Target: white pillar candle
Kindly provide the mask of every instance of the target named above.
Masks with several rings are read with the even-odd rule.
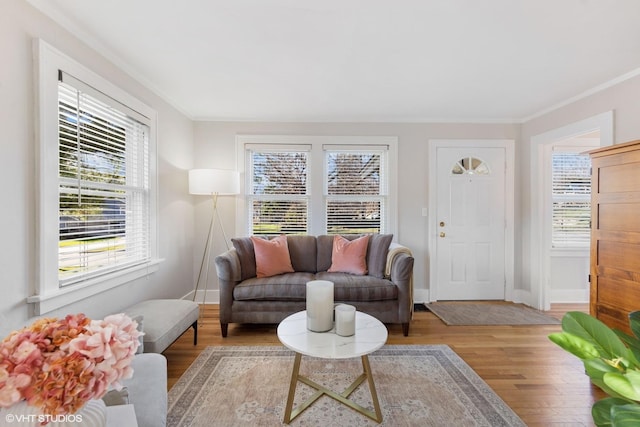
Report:
[[[316,332],[325,332],[331,330],[333,326],[334,289],[333,282],[322,280],[307,281],[306,288],[307,329]]]
[[[335,310],[336,326],[336,334],[343,336],[351,336],[355,334],[355,325],[356,309],[353,305],[341,304],[336,306]]]

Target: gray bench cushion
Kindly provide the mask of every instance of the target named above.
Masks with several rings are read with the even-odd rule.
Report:
[[[199,308],[198,304],[192,301],[177,299],[158,299],[143,301],[125,310],[128,315],[132,317],[142,315],[144,319],[144,336],[143,340],[145,353],[161,353],[183,333],[198,320],[199,312]]]

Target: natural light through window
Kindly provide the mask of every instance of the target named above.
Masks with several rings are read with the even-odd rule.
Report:
[[[577,153],[554,148],[552,155],[552,246],[556,248],[581,247],[588,247],[590,240],[591,211],[590,207],[591,187],[591,179],[590,174],[591,162],[588,154]]]

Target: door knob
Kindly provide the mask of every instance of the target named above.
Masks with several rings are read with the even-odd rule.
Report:
[[[445,236],[445,233],[443,232],[441,232],[439,236],[442,238],[446,237]]]
[[[445,225],[445,224],[442,220],[439,224],[440,227],[444,227]]]

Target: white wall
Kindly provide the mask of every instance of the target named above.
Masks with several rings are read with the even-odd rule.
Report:
[[[528,194],[533,180],[538,180],[540,171],[532,161],[532,139],[539,135],[580,122],[599,115],[603,115],[609,111],[613,111],[614,144],[640,139],[640,102],[640,76],[625,81],[536,118],[528,121],[522,125],[520,138],[521,142],[516,151],[516,158],[523,178],[520,182],[520,193],[527,195],[520,198],[521,224],[521,268],[516,270],[516,274],[520,273],[519,281],[523,290],[535,295],[537,291],[537,283],[532,283],[536,277],[539,266],[533,253],[536,248],[532,246],[541,231],[534,224],[536,206],[532,206],[531,199]],[[556,295],[559,299],[561,294],[556,291]],[[562,274],[572,274],[568,270]]]
[[[398,186],[398,198],[399,208],[398,217],[399,229],[395,237],[398,242],[405,245],[411,249],[415,258],[414,277],[416,300],[420,301],[421,297],[428,288],[428,218],[422,216],[422,209],[428,207],[428,139],[516,139],[519,131],[519,125],[505,124],[425,124],[403,123],[283,123],[227,122],[195,122],[195,150],[196,166],[200,167],[204,166],[236,169],[235,136],[239,134],[284,135],[385,136],[398,136],[398,163],[399,167]],[[223,219],[226,230],[235,230],[235,208],[233,200],[227,200],[220,207],[223,211]],[[205,235],[208,218],[205,201],[199,204],[196,216],[196,226],[199,234]],[[226,249],[220,239],[213,248],[216,255]],[[209,289],[217,290],[217,281],[210,280]],[[196,241],[196,247],[202,248],[205,243]]]
[[[2,0],[0,7],[0,103],[1,131],[0,152],[4,207],[0,212],[0,226],[2,241],[0,250],[0,336],[4,336],[9,330],[26,325],[31,314],[25,298],[35,292],[36,244],[36,168],[35,111],[34,94],[35,88],[32,52],[33,38],[41,38],[155,109],[158,113],[159,231],[159,252],[164,261],[156,274],[60,309],[47,315],[56,316],[82,311],[90,317],[101,317],[109,313],[116,312],[139,300],[156,297],[182,297],[193,289],[193,202],[187,188],[187,172],[193,162],[193,122],[90,48],[22,0]]]

